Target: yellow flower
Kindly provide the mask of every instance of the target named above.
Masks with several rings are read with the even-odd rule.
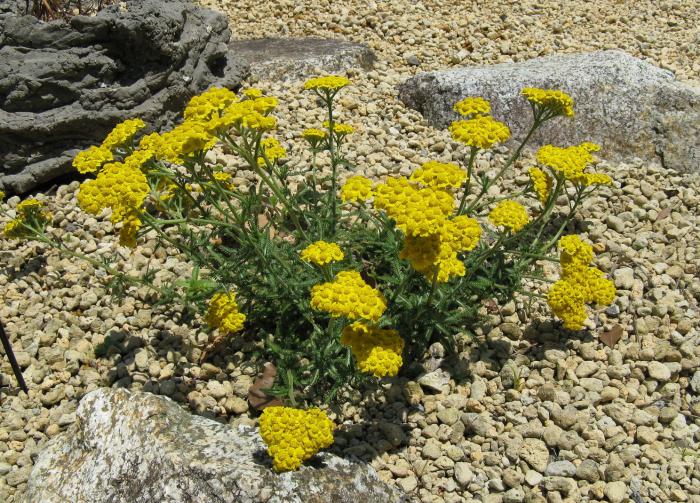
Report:
[[[36,199],[31,198],[20,202],[17,205],[17,209],[24,217],[30,214],[34,211],[43,208],[43,203]]]
[[[554,116],[562,115],[570,118],[574,115],[573,104],[573,100],[569,95],[562,91],[558,90],[551,90],[536,88],[522,88],[522,94],[533,106],[548,110]]]
[[[572,146],[564,148],[547,145],[542,146],[538,151],[536,155],[537,161],[546,166],[556,171],[563,173],[568,180],[575,181],[579,180],[588,164],[592,163],[596,160],[592,154],[591,143],[587,143],[576,146]]]
[[[226,293],[219,292],[213,295],[209,303],[209,308],[206,317],[206,322],[213,328],[217,328],[224,333],[233,333],[242,330],[246,319],[245,315],[238,311],[238,305],[236,302],[236,296],[234,292]]]
[[[287,154],[286,150],[282,146],[277,139],[272,137],[264,138],[260,143],[260,145],[264,154],[268,161],[273,162],[279,159],[285,158]],[[264,159],[260,157],[259,164],[261,160],[264,165]]]
[[[518,232],[531,220],[526,210],[521,204],[511,200],[506,200],[499,203],[490,213],[488,217],[492,224],[496,226],[503,226],[509,229],[513,232]]]
[[[470,251],[475,248],[482,235],[482,230],[477,220],[464,215],[460,215],[447,221],[442,236],[442,240],[450,246],[454,251]]]
[[[277,98],[273,97],[260,97],[253,100],[253,106],[254,110],[261,114],[266,115],[277,107],[278,103]]]
[[[274,129],[276,126],[276,119],[273,117],[263,115],[258,112],[254,112],[244,116],[241,121],[241,125],[246,128],[252,129],[260,131],[268,131]]]
[[[372,181],[365,177],[361,176],[354,176],[347,179],[347,180],[341,189],[341,198],[343,202],[363,202],[372,197]]]
[[[330,243],[320,240],[322,241],[317,241],[306,247],[300,254],[301,259],[322,266],[335,261],[343,260],[344,255],[339,246],[335,243]]]
[[[4,199],[5,195],[6,195],[4,191],[0,190],[0,201],[2,201]]]
[[[592,247],[588,244],[582,241],[578,235],[566,235],[559,239],[558,245],[561,250],[560,261],[562,269],[566,270],[570,267],[586,267],[592,260],[594,255]]]
[[[105,166],[95,179],[86,181],[81,184],[77,197],[79,205],[84,211],[96,215],[106,208],[112,208],[111,222],[115,223],[122,221],[131,212],[141,208],[150,190],[147,180],[141,170],[119,163],[112,163]]]
[[[609,175],[601,173],[585,173],[576,180],[580,183],[585,186],[596,185],[612,185],[612,179]]]
[[[326,134],[326,131],[320,129],[314,128],[310,128],[303,131],[302,134],[304,138],[310,141],[314,140],[319,141],[325,138]]]
[[[115,127],[108,135],[100,146],[105,149],[112,150],[129,142],[137,132],[145,127],[145,123],[140,119],[128,119],[117,125]]]
[[[307,80],[304,85],[304,90],[315,90],[323,92],[329,92],[336,91],[350,84],[350,80],[345,77],[332,75],[330,76],[318,77]]]
[[[113,154],[109,148],[95,146],[91,146],[87,150],[79,152],[75,157],[72,162],[73,167],[77,169],[79,173],[83,174],[95,172],[105,163],[111,161],[113,158]]]
[[[15,239],[20,239],[28,236],[32,233],[24,227],[24,223],[22,219],[17,218],[10,221],[6,224],[3,230],[4,237]]]
[[[139,169],[145,164],[155,157],[155,152],[151,150],[137,150],[125,158],[123,162],[126,166],[133,168]]]
[[[375,322],[381,317],[387,307],[385,298],[379,291],[366,284],[358,272],[354,271],[344,271],[337,274],[333,281],[315,285],[311,292],[311,305],[313,309],[329,312],[333,318],[343,316],[351,319],[364,319]]]
[[[343,345],[350,347],[360,371],[372,374],[376,377],[395,376],[398,372],[402,365],[402,353],[405,343],[396,330],[381,329],[373,326],[369,326],[361,322],[356,322],[343,329],[340,341]]]
[[[410,175],[410,181],[418,182],[431,187],[437,188],[460,187],[463,182],[467,179],[467,173],[456,165],[449,163],[442,163],[435,161],[428,161]]]
[[[333,131],[336,135],[343,136],[352,134],[356,131],[352,126],[348,124],[338,123],[333,123]],[[323,125],[327,128],[331,125],[329,121],[324,121]]]
[[[268,447],[268,453],[273,459],[273,467],[278,473],[298,469],[304,461],[310,458],[320,450],[329,447],[333,442],[334,423],[320,409],[314,408],[305,411],[288,407],[276,406],[269,406],[264,409],[259,419],[260,435]]]
[[[253,99],[262,97],[263,94],[261,90],[256,88],[249,88],[242,91],[242,93],[247,97]]]
[[[486,149],[490,148],[496,144],[506,141],[510,136],[510,131],[507,125],[494,119],[490,116],[481,116],[472,119],[456,121],[449,126],[449,130],[454,140],[472,147]]]
[[[123,221],[119,236],[119,245],[131,248],[136,248],[136,234],[143,224],[135,211],[129,213]]]
[[[545,205],[551,192],[553,185],[553,178],[539,168],[533,167],[527,170],[532,181],[534,189],[538,196],[538,198],[542,205]]]
[[[488,115],[491,110],[490,102],[484,98],[478,97],[468,97],[455,104],[453,109],[461,115],[466,117],[484,115]]]
[[[550,307],[555,315],[564,321],[564,327],[571,330],[580,330],[583,326],[586,316],[584,298],[581,290],[567,281],[559,280],[550,287],[547,298]]]
[[[186,121],[205,121],[209,120],[213,117],[218,117],[223,110],[232,104],[238,101],[238,97],[231,90],[224,88],[213,87],[208,90],[190,99],[190,100],[184,111],[184,117]]]

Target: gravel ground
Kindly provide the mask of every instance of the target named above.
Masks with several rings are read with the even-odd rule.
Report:
[[[490,320],[456,358],[443,359],[442,347],[432,346],[431,372],[418,382],[395,378],[371,395],[350,400],[334,418],[340,425],[334,450],[372,462],[384,479],[426,502],[553,502],[568,501],[649,502],[700,501],[700,350],[698,345],[700,241],[700,175],[681,175],[637,163],[601,166],[617,181],[584,204],[574,230],[595,244],[597,266],[617,282],[616,304],[590,318],[588,332],[561,333],[541,304],[528,317],[520,300],[490,311]],[[341,7],[319,2],[245,2],[202,2],[229,14],[235,38],[270,36],[327,36],[368,43],[379,56],[375,71],[349,73],[354,85],[343,91],[339,116],[359,128],[349,156],[361,173],[377,178],[407,173],[425,159],[463,161],[463,154],[444,131],[436,131],[396,100],[396,84],[419,71],[466,65],[516,61],[553,53],[618,47],[675,72],[679,79],[700,84],[699,29],[693,23],[696,2],[567,2],[565,9],[555,2],[485,3],[344,2]],[[20,502],[33,460],[44,443],[73,423],[79,397],[101,385],[123,386],[167,395],[196,411],[234,424],[252,421],[245,398],[255,372],[237,347],[201,366],[197,363],[209,336],[165,308],[152,308],[145,290],[132,290],[121,306],[106,294],[100,273],[84,263],[62,257],[38,244],[3,240],[0,244],[0,285],[4,299],[0,311],[30,388],[29,396],[16,390],[8,361],[0,359],[4,392],[0,406],[0,501]],[[118,253],[123,270],[139,271],[154,265],[164,269],[158,278],[186,274],[189,267],[146,235],[133,253],[116,246],[113,229],[107,218],[93,218],[76,209],[76,182],[39,196],[55,214],[55,233],[76,235],[75,247],[92,254]],[[292,163],[309,159],[296,148],[300,130],[320,124],[322,112],[298,83],[257,82],[258,86],[279,98],[280,139],[295,153]],[[623,337],[612,349],[599,342],[598,335],[620,325]],[[499,153],[478,158],[478,169],[491,170],[503,156]],[[238,161],[217,149],[209,158],[235,167]],[[508,194],[525,179],[517,174],[499,188]],[[239,170],[236,181],[244,188],[252,173]]]

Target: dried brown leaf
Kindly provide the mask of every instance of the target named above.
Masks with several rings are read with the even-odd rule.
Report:
[[[623,331],[622,327],[619,324],[614,326],[611,330],[604,332],[599,336],[599,339],[610,348],[613,348],[620,339],[622,335]]]

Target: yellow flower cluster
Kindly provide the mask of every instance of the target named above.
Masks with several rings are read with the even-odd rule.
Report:
[[[320,129],[314,128],[310,128],[305,130],[304,130],[302,134],[304,138],[310,141],[319,141],[326,137],[326,132]]]
[[[122,222],[122,227],[119,236],[119,245],[131,248],[136,248],[136,234],[141,227],[142,223],[136,211],[132,211],[126,216]]]
[[[537,161],[546,166],[556,171],[563,173],[566,178],[574,183],[586,186],[593,185],[611,184],[612,180],[608,175],[600,173],[585,173],[584,171],[588,165],[594,163],[596,160],[592,153],[600,149],[597,144],[589,142],[585,142],[578,145],[564,148],[550,145],[545,145],[539,149],[536,155]]]
[[[171,130],[162,134],[157,133],[153,133],[142,138],[138,146],[139,151],[152,151],[156,158],[170,162],[181,164],[188,155],[201,150],[207,151],[213,147],[217,141],[216,137],[211,133],[204,124],[193,120],[183,122]]]
[[[350,80],[345,77],[332,75],[330,76],[318,77],[307,80],[304,85],[304,90],[316,90],[325,92],[336,91],[350,84]]]
[[[19,239],[27,237],[31,235],[31,231],[26,226],[34,228],[38,224],[43,227],[49,221],[53,218],[52,214],[43,208],[43,202],[33,198],[24,200],[17,204],[17,210],[18,216],[6,224],[3,230],[3,234],[8,238]],[[0,191],[0,201],[4,196],[4,192]]]
[[[150,190],[146,177],[140,169],[121,163],[110,163],[105,166],[95,179],[89,180],[82,183],[77,197],[79,205],[84,211],[96,215],[106,208],[112,208],[111,222],[115,223],[122,221],[128,214],[141,208]]]
[[[561,237],[559,244],[560,250],[561,279],[554,283],[548,293],[548,303],[555,315],[563,320],[565,329],[578,330],[582,329],[586,316],[586,304],[593,303],[605,306],[609,305],[613,302],[616,291],[613,282],[604,277],[603,272],[594,267],[588,267],[593,257],[593,248],[575,235]]]
[[[101,147],[111,150],[128,142],[133,138],[136,133],[145,127],[145,123],[140,119],[128,119],[117,125],[108,135],[102,143]]]
[[[315,285],[311,292],[311,305],[314,309],[329,312],[332,317],[344,316],[350,319],[364,319],[376,322],[383,314],[387,306],[384,296],[377,290],[366,284],[358,272],[354,271],[344,271],[337,274],[334,281]]]
[[[363,202],[372,197],[372,181],[365,177],[361,176],[353,176],[348,179],[342,187],[340,192],[342,201],[345,202]]]
[[[454,104],[453,109],[461,115],[467,117],[473,116],[488,115],[492,109],[489,101],[480,97],[468,97]]]
[[[232,104],[239,100],[235,93],[225,88],[212,87],[208,90],[191,98],[184,111],[184,117],[186,121],[207,121],[214,117],[218,117],[222,111]]]
[[[490,116],[482,116],[471,119],[456,121],[451,124],[448,128],[454,140],[469,146],[477,148],[486,149],[490,148],[494,145],[506,141],[510,136],[510,131],[507,125],[494,119]]]
[[[552,90],[536,88],[523,88],[521,92],[524,97],[534,106],[543,108],[548,110],[556,116],[561,115],[568,117],[574,116],[573,104],[573,100],[569,95],[562,91],[558,90]]]
[[[398,228],[408,236],[428,236],[440,233],[448,216],[454,211],[454,198],[449,192],[431,187],[420,188],[403,177],[398,178],[389,178],[385,184],[380,184],[376,187],[374,204],[375,208],[385,210],[388,216],[394,219]]]
[[[553,181],[552,177],[539,168],[532,167],[527,171],[532,181],[534,189],[542,205],[545,205],[553,186]]]
[[[402,365],[402,353],[404,346],[404,340],[399,336],[398,331],[391,329],[382,329],[360,322],[356,322],[343,329],[340,341],[343,345],[350,347],[359,369],[363,372],[370,373],[379,378],[386,376],[395,376],[398,372]]]
[[[428,161],[410,175],[410,181],[419,182],[428,186],[440,189],[451,187],[458,188],[467,178],[467,173],[456,165],[449,163],[442,163],[435,161]]]
[[[210,300],[206,320],[210,327],[217,328],[224,333],[234,333],[242,330],[246,319],[245,315],[239,312],[235,293],[232,291],[228,293],[221,292],[214,294]]]
[[[305,248],[300,255],[301,259],[322,266],[335,261],[343,260],[344,255],[339,246],[335,243],[331,243],[321,240],[313,243]]]
[[[504,200],[497,204],[495,208],[489,213],[488,217],[492,224],[496,226],[503,226],[509,229],[513,232],[517,232],[523,228],[530,220],[527,210],[521,204],[511,200]]]
[[[272,137],[269,137],[262,140],[260,144],[262,151],[269,162],[273,163],[279,159],[283,159],[287,156],[287,152],[277,139]],[[261,156],[258,160],[258,164],[265,164],[265,159]]]
[[[455,276],[464,276],[465,272],[464,263],[456,256],[460,252],[469,251],[475,248],[481,236],[482,231],[477,220],[463,215],[446,221],[440,233],[425,237],[417,237],[407,236],[399,258],[408,260],[416,271],[420,272],[430,281],[437,272],[437,281],[443,283]]]
[[[262,97],[263,94],[261,90],[257,88],[249,88],[242,91],[242,94],[248,98],[253,99]]]
[[[304,461],[310,458],[320,450],[333,444],[333,433],[335,425],[320,409],[314,408],[305,411],[288,407],[278,406],[269,406],[264,409],[259,419],[260,435],[268,447],[268,454],[272,457],[274,469],[278,472],[290,471],[298,469]]]
[[[354,127],[348,124],[338,123],[333,123],[333,131],[336,135],[343,136],[349,135],[354,133],[355,131]],[[328,121],[324,121],[323,126],[328,129],[331,123]]]
[[[95,172],[104,164],[112,160],[113,159],[113,155],[110,149],[99,146],[91,146],[86,150],[79,152],[75,157],[72,162],[73,167],[77,169],[79,173],[83,174]]]

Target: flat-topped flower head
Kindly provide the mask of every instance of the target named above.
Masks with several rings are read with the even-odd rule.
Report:
[[[560,116],[572,117],[574,113],[573,107],[574,103],[572,98],[566,93],[560,90],[555,90],[527,87],[522,89],[522,94],[534,107],[547,110],[551,115],[551,117]]]
[[[513,232],[517,232],[523,228],[530,220],[527,210],[518,202],[510,200],[504,200],[497,204],[495,208],[490,213],[488,217],[492,224],[496,226],[502,226]]]
[[[379,378],[387,376],[395,376],[398,372],[402,365],[402,353],[404,346],[404,340],[399,336],[398,331],[391,329],[381,329],[358,321],[344,328],[340,340],[341,344],[350,347],[360,371],[371,374]]]
[[[510,131],[507,125],[494,119],[490,116],[482,116],[471,119],[456,121],[449,126],[449,130],[454,140],[474,148],[488,149],[499,143],[505,142],[510,136]]]
[[[314,309],[328,312],[333,317],[343,316],[352,320],[363,319],[375,322],[382,316],[387,306],[384,296],[377,290],[368,285],[362,278],[359,272],[353,271],[345,271],[338,273],[333,281],[315,285],[311,292],[311,305]]]
[[[321,266],[337,261],[343,260],[344,255],[340,247],[335,243],[331,243],[321,240],[315,242],[308,246],[301,252],[300,256],[302,260]]]
[[[536,167],[531,167],[528,171],[531,180],[535,191],[541,204],[544,206],[548,199],[553,187],[553,180],[551,176],[542,170]]]
[[[242,94],[246,97],[252,99],[259,98],[263,96],[263,94],[261,90],[257,88],[247,88],[242,91]]]
[[[131,141],[136,133],[145,127],[144,121],[140,119],[128,119],[115,126],[102,143],[101,146],[106,149],[112,150],[117,147],[122,146]]]
[[[474,116],[488,115],[492,109],[489,101],[481,97],[468,97],[454,104],[453,110],[463,116],[470,118]]]
[[[342,187],[340,192],[341,198],[343,202],[364,202],[372,197],[372,181],[365,177],[359,175],[348,178],[344,185]]]
[[[106,163],[114,159],[111,149],[101,146],[92,146],[87,149],[78,153],[72,161],[72,165],[79,173],[84,174],[96,172]]]
[[[260,435],[268,447],[268,454],[272,457],[274,469],[278,472],[297,470],[305,460],[309,459],[320,450],[328,447],[333,444],[334,423],[318,407],[304,410],[280,406],[269,406],[264,409],[259,419]]]
[[[32,235],[32,229],[36,230],[37,225],[43,228],[53,217],[51,213],[44,209],[44,202],[31,198],[18,203],[16,208],[18,216],[6,224],[3,230],[4,237],[15,239],[20,239],[28,237]]]
[[[79,205],[84,211],[96,215],[106,208],[112,208],[111,222],[115,223],[120,222],[130,213],[141,208],[150,191],[150,187],[146,178],[141,170],[121,163],[110,163],[105,166],[95,179],[85,181],[81,185],[77,197]]]
[[[184,117],[186,121],[208,121],[214,117],[218,117],[224,110],[232,104],[237,102],[239,99],[234,92],[226,88],[217,87],[213,87],[191,98],[184,111]]]
[[[213,295],[209,303],[209,308],[206,316],[206,320],[210,327],[218,329],[225,333],[234,333],[242,330],[246,319],[245,315],[239,312],[235,292],[226,293],[222,291]]]
[[[340,136],[344,136],[355,133],[354,127],[348,124],[340,123],[333,123],[333,131],[336,135]],[[330,125],[330,121],[324,121],[323,126],[329,129]]]
[[[280,159],[286,158],[287,152],[277,139],[273,137],[269,137],[264,139],[260,142],[260,146],[265,158],[272,163]],[[262,157],[258,159],[258,164],[263,165],[266,160]]]
[[[565,177],[573,183],[586,186],[611,184],[612,180],[608,175],[600,173],[586,173],[585,170],[588,166],[595,163],[596,159],[592,153],[600,149],[597,144],[589,142],[585,142],[580,144],[563,148],[550,145],[545,145],[540,148],[536,155],[537,161],[555,171],[563,173]]]
[[[334,93],[350,84],[350,80],[345,77],[334,75],[330,75],[328,76],[318,77],[307,80],[304,85],[304,90],[313,90],[325,93],[329,92]]]
[[[559,280],[552,285],[548,291],[547,300],[552,312],[564,322],[564,327],[571,330],[580,330],[583,326],[586,316],[584,297],[581,289],[567,281]]]
[[[460,187],[467,178],[467,173],[458,166],[451,163],[442,163],[435,161],[428,161],[410,175],[410,181],[418,182],[431,187],[443,189]]]

